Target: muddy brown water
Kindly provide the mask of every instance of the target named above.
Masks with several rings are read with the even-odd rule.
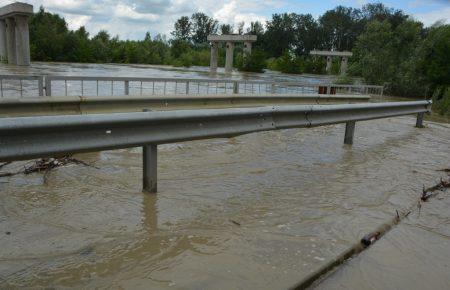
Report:
[[[235,138],[207,140],[159,146],[158,181],[159,194],[145,194],[141,192],[142,157],[140,148],[76,155],[80,159],[93,164],[98,168],[74,165],[58,168],[45,176],[41,173],[0,178],[0,288],[41,287],[115,289],[285,289],[295,284],[359,240],[364,235],[393,217],[396,210],[406,209],[418,200],[423,184],[432,185],[447,174],[435,170],[450,167],[450,124],[427,122],[427,129],[414,128],[415,118],[406,116],[358,123],[353,147],[343,145],[344,125],[336,125],[307,129],[295,129],[251,134]],[[450,198],[448,191],[422,208],[422,217],[413,215],[367,251],[350,261],[317,287],[331,289],[393,289],[397,288],[423,289],[423,284],[406,282],[414,269],[432,269],[432,274],[421,276],[432,290],[450,288],[448,265],[450,249],[448,206]],[[5,167],[1,171],[14,171],[26,166],[26,162],[16,162]]]

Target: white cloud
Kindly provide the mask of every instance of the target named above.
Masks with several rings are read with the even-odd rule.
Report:
[[[239,22],[245,22],[244,28],[248,28],[251,22],[259,21],[263,23],[266,21],[266,17],[258,15],[254,13],[241,13],[242,9],[242,6],[238,6],[238,1],[232,0],[214,13],[213,16],[215,18],[220,22],[234,25],[236,27]],[[249,4],[254,4],[253,2]]]
[[[83,15],[67,15],[65,18],[68,25],[69,29],[74,30],[76,30],[82,26],[86,26],[86,24],[90,21],[92,17],[91,16]]]
[[[123,18],[131,20],[141,20],[154,21],[159,19],[159,16],[155,14],[149,13],[141,13],[137,11],[135,7],[128,6],[123,4],[120,4],[116,5],[114,10],[114,14],[116,17]]]
[[[87,30],[92,36],[101,30],[106,30],[112,35],[118,35],[123,39],[143,39],[148,30],[154,37],[158,32],[169,36],[177,19],[185,15],[189,16],[196,12],[203,12],[218,19],[222,23],[235,24],[244,21],[247,29],[251,21],[258,21],[265,22],[267,16],[287,3],[287,0],[225,0],[221,1],[215,0],[23,0],[33,5],[36,12],[41,4],[47,11],[58,14],[65,18],[70,29],[77,29],[81,26],[85,26]],[[0,6],[11,4],[15,0],[0,0]]]
[[[413,14],[414,18],[424,23],[426,27],[427,26],[430,26],[439,21],[442,21],[447,24],[450,24],[450,7],[446,7],[446,8],[441,9],[424,13],[419,13]]]

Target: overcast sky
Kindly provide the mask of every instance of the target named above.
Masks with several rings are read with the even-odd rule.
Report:
[[[68,23],[70,29],[76,29],[84,25],[92,36],[101,30],[106,30],[113,35],[118,35],[122,39],[143,39],[147,30],[154,36],[159,32],[169,36],[175,21],[182,15],[190,15],[195,12],[201,11],[217,19],[222,23],[235,24],[242,21],[249,23],[257,20],[264,22],[269,19],[273,13],[291,12],[300,13],[311,13],[315,18],[327,10],[332,9],[338,5],[350,6],[359,8],[366,3],[373,1],[359,0],[262,0],[178,0],[27,0],[21,0],[33,5],[36,12],[42,4],[47,11],[62,15]],[[384,0],[383,2],[386,6],[403,10],[429,26],[440,19],[450,24],[450,0]],[[7,0],[0,0],[1,6],[14,2]]]

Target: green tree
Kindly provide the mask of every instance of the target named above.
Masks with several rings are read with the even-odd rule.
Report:
[[[195,45],[207,43],[207,36],[211,34],[216,34],[218,29],[218,21],[210,17],[203,13],[199,12],[195,13],[191,16],[192,26],[192,39]]]
[[[294,29],[294,50],[297,55],[308,55],[310,51],[320,46],[319,41],[319,28],[318,24],[312,16],[311,14],[303,14],[299,15],[293,15]]]
[[[267,22],[267,29],[263,39],[264,43],[264,50],[271,56],[278,57],[282,55],[285,51],[289,50],[293,47],[295,43],[294,20],[294,14],[289,14],[286,13],[282,14],[274,14],[271,20]]]
[[[183,16],[175,22],[174,27],[174,31],[171,32],[172,36],[174,36],[175,39],[179,39],[185,41],[190,41],[191,37],[192,24],[188,16]]]
[[[65,55],[64,46],[68,32],[67,25],[64,19],[58,15],[45,12],[44,8],[41,6],[38,12],[31,16],[29,29],[30,35],[30,51],[32,60],[49,61],[65,61]]]
[[[221,25],[220,25],[219,29],[221,34],[223,35],[232,34],[233,32],[233,26],[229,24],[223,24]]]

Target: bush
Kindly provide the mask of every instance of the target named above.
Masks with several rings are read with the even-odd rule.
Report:
[[[444,115],[450,116],[450,87],[448,86],[443,86],[436,89],[433,96],[433,110],[436,110],[439,114]]]
[[[239,55],[236,64],[239,71],[255,72],[259,72],[259,73],[263,72],[266,67],[266,55],[263,51],[255,49],[250,55],[244,53]]]
[[[354,79],[351,77],[345,74],[346,75],[340,75],[335,79],[334,83],[337,84],[341,84],[352,85],[354,83]]]

